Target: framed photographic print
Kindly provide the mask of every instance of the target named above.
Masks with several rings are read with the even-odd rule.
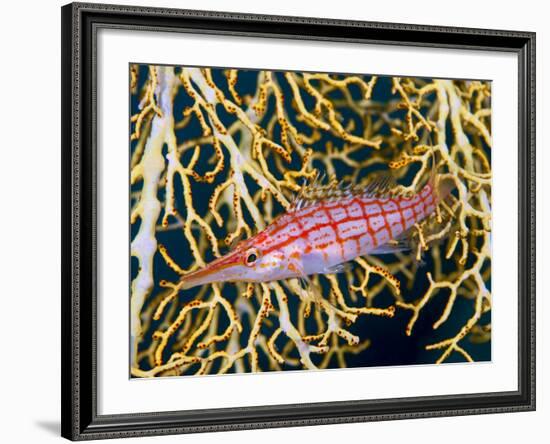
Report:
[[[62,435],[74,440],[534,410],[535,406],[535,62],[534,33],[106,5],[73,3],[62,8],[62,239]]]

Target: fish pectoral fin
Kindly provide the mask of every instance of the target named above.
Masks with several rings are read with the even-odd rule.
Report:
[[[410,240],[406,239],[402,239],[404,240],[399,240],[380,245],[373,250],[368,253],[370,255],[396,254],[400,252],[408,252],[412,250],[412,246]]]
[[[306,292],[311,295],[313,300],[317,303],[322,299],[322,294],[321,290],[305,273],[302,266],[294,262],[294,267],[300,274],[298,277],[299,282]]]
[[[322,292],[321,288],[312,281],[310,277],[306,273],[301,263],[295,260],[291,260],[289,265],[291,265],[298,274],[297,278],[299,282],[304,289],[312,298],[315,303],[319,303],[323,299]]]
[[[351,270],[352,266],[349,262],[348,263],[344,263],[340,264],[330,267],[325,268],[323,271],[324,274],[337,274],[346,272]]]
[[[316,284],[307,276],[302,276],[304,277],[300,277],[300,280],[304,286],[305,290],[310,294],[311,294],[313,299],[317,304],[322,298],[322,293],[320,287]]]

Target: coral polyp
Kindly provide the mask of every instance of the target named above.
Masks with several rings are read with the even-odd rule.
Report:
[[[131,376],[152,377],[420,364],[489,360],[491,340],[491,85],[489,81],[391,77],[360,74],[317,73],[176,66],[136,65],[130,66],[130,126],[131,272],[130,295]],[[414,196],[436,175],[448,183],[449,194],[437,201],[432,213],[414,223],[397,243],[406,242],[406,247],[356,257],[337,273],[312,274],[306,280],[294,278],[253,281],[210,282],[192,287],[185,279],[263,230],[294,207],[305,186],[323,178],[319,186],[323,191],[367,188],[373,177],[392,177],[392,191],[400,196]]]

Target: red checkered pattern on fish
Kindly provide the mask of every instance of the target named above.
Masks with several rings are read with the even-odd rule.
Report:
[[[343,262],[368,253],[396,238],[435,210],[436,204],[432,186],[428,184],[417,194],[410,198],[403,197],[387,198],[359,197],[349,197],[328,202],[323,201],[307,207],[289,212],[275,221],[264,233],[258,245],[264,254],[289,246],[297,241],[306,254],[311,251],[322,253],[329,248],[336,247]]]

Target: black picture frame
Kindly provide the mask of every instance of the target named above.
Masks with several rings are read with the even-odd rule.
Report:
[[[535,33],[526,32],[292,17],[76,3],[62,7],[62,101],[62,415],[62,436],[76,440],[277,427],[522,411],[535,410]],[[96,225],[97,207],[96,184],[97,176],[96,151],[96,32],[101,27],[134,30],[185,32],[248,36],[275,37],[329,41],[408,45],[428,47],[511,52],[517,54],[519,69],[519,136],[518,140],[519,198],[518,206],[519,228],[518,387],[517,391],[379,400],[347,401],[318,403],[101,416],[97,414],[96,357]]]

